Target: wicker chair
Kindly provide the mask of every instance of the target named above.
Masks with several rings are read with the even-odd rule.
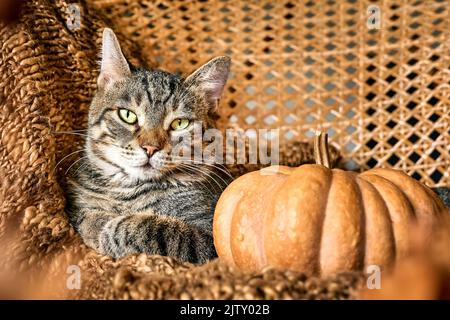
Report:
[[[449,118],[449,73],[450,31],[448,26],[449,6],[447,1],[356,1],[352,0],[332,1],[193,1],[186,3],[173,2],[96,0],[91,3],[108,14],[117,28],[127,34],[131,40],[141,46],[144,59],[163,68],[188,72],[215,55],[229,55],[233,62],[231,79],[221,105],[223,127],[255,128],[280,128],[282,140],[310,140],[315,129],[326,130],[333,141],[340,146],[348,169],[366,169],[377,166],[395,167],[403,170],[430,186],[446,186],[450,185]]]
[[[117,261],[99,255],[85,247],[68,223],[64,213],[64,171],[73,160],[55,169],[55,164],[80,146],[82,140],[56,132],[85,128],[88,106],[94,92],[98,72],[97,61],[101,29],[107,25],[116,31],[125,53],[132,63],[188,73],[213,56],[225,54],[233,58],[232,72],[221,105],[220,128],[279,128],[283,146],[287,141],[310,140],[316,128],[328,132],[332,142],[339,147],[347,169],[358,170],[379,166],[398,167],[430,186],[450,186],[449,118],[450,52],[449,3],[444,1],[358,1],[354,0],[280,1],[186,1],[114,0],[62,1],[35,0],[27,1],[17,22],[9,25],[0,24],[0,176],[0,240],[4,249],[0,254],[1,263],[40,280],[44,275],[47,291],[58,297],[95,298],[354,298],[362,277],[359,273],[337,275],[327,280],[301,274],[270,269],[258,274],[244,274],[215,261],[200,267],[179,263],[170,258],[160,257],[133,256]],[[78,264],[83,272],[83,289],[70,292],[64,287],[67,265]],[[34,295],[21,292],[26,298]]]

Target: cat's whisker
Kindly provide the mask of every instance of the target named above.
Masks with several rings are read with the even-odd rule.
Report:
[[[226,180],[225,180],[219,175],[215,172],[207,169],[208,168],[201,168],[207,170],[207,172],[204,172],[206,176],[207,176],[213,180],[218,186],[221,191],[223,191],[226,187],[228,184]],[[217,182],[217,180],[212,176],[214,176],[218,177],[221,181],[222,183]],[[196,166],[195,168],[197,168]],[[201,169],[200,170],[201,172]]]
[[[114,147],[121,150],[127,150],[124,147],[118,144],[111,143],[96,139],[91,139],[95,142],[97,142],[105,145]]]
[[[208,169],[206,168],[202,168],[194,166],[190,164],[181,164],[181,165],[189,168],[197,172],[198,173],[206,175],[206,176],[214,181],[219,188],[220,190],[224,190],[224,189],[228,183],[221,177],[216,173],[210,170],[207,170],[208,172],[206,172],[203,170],[201,169]],[[211,175],[212,174],[214,175],[219,178],[224,182],[224,185],[222,185]],[[209,175],[208,171],[209,172],[212,173],[210,174]]]
[[[77,160],[69,166],[70,167],[66,170],[65,175],[67,175],[67,174],[74,165],[82,160],[87,158],[89,156],[85,155],[87,156],[84,156]]]
[[[200,164],[210,166],[219,170],[224,173],[233,180],[234,180],[234,178],[230,173],[230,172],[226,170],[223,166],[224,165],[219,165],[217,164],[199,161],[192,160],[192,159],[177,158],[173,158],[171,159],[180,160],[180,162],[173,161],[176,163],[182,163],[185,161],[189,163]]]
[[[194,178],[196,184],[198,184],[201,186],[202,190],[207,191],[213,200],[215,198],[214,194],[211,191],[201,180],[196,179],[197,177],[193,174],[197,173],[194,171],[192,174],[192,171],[185,171],[189,169],[190,168],[181,168],[177,166],[173,168],[176,169],[180,171],[182,173],[186,174],[191,177]],[[209,181],[207,179],[207,181],[211,188],[212,187],[213,187]],[[169,169],[169,172],[173,172],[174,171]]]
[[[59,167],[57,166],[67,158],[71,156],[80,152],[82,152],[85,150],[83,149],[79,150],[78,150],[71,153],[65,156],[61,159],[58,162],[55,166],[54,169],[54,171]]]
[[[88,155],[87,155],[78,159],[66,170],[65,174],[67,174],[73,165],[74,165],[80,161],[84,159],[88,159]],[[86,167],[89,163],[87,160],[86,162],[81,164],[76,170],[73,174],[73,175],[77,175],[76,174],[82,167]],[[99,156],[98,154],[94,153],[92,154]]]
[[[84,138],[89,138],[94,141],[99,142],[106,143],[102,141],[97,139],[92,136],[91,135],[77,132],[61,131],[57,131],[59,132],[52,132],[55,134],[66,134],[71,135],[80,136]]]
[[[77,172],[83,167],[87,167],[89,163],[87,160],[86,162],[81,164],[75,171],[73,174],[73,176],[76,176]],[[84,156],[79,159],[72,164],[71,167],[68,168],[65,174],[67,174],[67,173],[72,166],[76,163],[83,159],[88,159],[88,155]],[[99,154],[94,152],[91,149],[92,154],[99,156]]]
[[[108,146],[114,147],[121,150],[127,150],[124,147],[118,144],[104,141],[98,139],[90,138],[94,143],[98,143]]]
[[[202,168],[204,169],[218,177],[224,184],[224,188],[223,189],[229,184],[227,181],[216,172],[215,173],[212,169],[206,168]],[[198,168],[197,166],[194,167]]]
[[[98,139],[88,134],[81,133],[75,132],[68,132],[61,131],[57,132],[53,132],[53,133],[58,134],[65,134],[79,136],[90,139],[94,142],[96,142],[112,146],[113,146],[124,149],[123,148],[123,147],[117,144],[112,143],[110,142],[106,142]]]
[[[191,160],[193,159],[177,158],[173,158],[170,160],[175,160],[172,162],[177,163],[190,163],[202,165],[206,165],[217,169],[219,170],[228,176],[232,179],[235,179],[231,175],[225,168],[223,165],[201,161]]]
[[[190,171],[190,173],[188,173],[190,168],[184,167],[178,169],[180,170],[180,171],[194,178],[196,178],[196,176],[194,175],[196,172],[194,171]],[[214,196],[210,189],[208,189],[204,183],[200,180],[196,179],[195,183],[196,183],[200,184],[202,188],[208,192],[213,199],[214,197]],[[213,188],[213,187],[209,181],[207,179],[208,184]],[[188,172],[185,171],[187,170]],[[191,172],[192,174],[190,174]]]
[[[195,164],[199,164],[209,166],[217,169],[224,173],[229,177],[234,180],[234,178],[228,170],[227,170],[221,165],[205,162],[192,162]]]
[[[231,173],[226,170],[215,165],[208,164],[204,163],[193,163],[196,164],[209,165],[209,166],[218,170],[222,172],[228,177],[232,180],[234,180],[234,178],[231,174]],[[207,169],[209,168],[204,168]],[[210,171],[212,170],[207,170]],[[221,179],[223,180],[222,177]]]
[[[65,156],[61,159],[58,162],[55,166],[54,169],[54,171],[56,171],[58,167],[63,161],[71,156],[81,152],[85,151],[85,149],[79,149],[81,150],[77,150]],[[113,146],[115,145],[110,145]],[[69,168],[68,171],[70,168],[69,166]],[[66,173],[67,175],[67,170]],[[82,158],[84,158],[83,156]]]
[[[194,174],[198,174],[199,171],[187,165],[185,166],[182,165],[180,169],[188,170],[190,172]],[[214,187],[213,186],[207,179],[207,181],[210,186],[210,187]],[[200,182],[200,180],[197,181]],[[195,177],[194,175],[193,177]]]
[[[73,129],[75,130],[65,131],[51,131],[51,133],[71,133],[84,132],[90,130],[88,129]]]
[[[77,176],[76,175],[79,171],[80,169],[84,167],[85,168],[88,166],[89,162],[87,161],[84,163],[83,163],[74,171],[73,176]]]
[[[54,134],[64,134],[80,136],[87,137],[91,137],[87,134],[78,132],[62,131],[59,131],[55,132],[51,132]]]
[[[230,179],[234,180],[234,178],[231,174],[230,172],[220,165],[215,164],[205,163],[205,165],[210,166],[219,170],[227,175]]]

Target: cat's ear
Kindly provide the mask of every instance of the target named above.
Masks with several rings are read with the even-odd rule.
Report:
[[[229,57],[224,56],[220,56],[211,60],[202,66],[185,79],[185,83],[190,86],[199,91],[205,96],[207,102],[213,107],[217,106],[217,102],[221,95],[228,77],[231,61]]]
[[[116,36],[112,30],[106,27],[103,32],[102,46],[102,50],[101,67],[100,74],[98,78],[98,85],[100,88],[104,88],[110,85],[115,82],[123,79],[131,75],[130,68],[122,52],[118,41]]]

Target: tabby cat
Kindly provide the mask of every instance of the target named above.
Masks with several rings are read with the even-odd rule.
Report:
[[[216,108],[228,76],[230,61],[229,57],[217,57],[204,65],[185,79],[165,71],[136,69],[129,65],[122,52],[116,37],[111,29],[104,29],[103,36],[101,68],[98,80],[98,90],[90,106],[84,157],[69,179],[66,210],[71,222],[87,245],[104,254],[117,258],[133,253],[143,253],[173,256],[182,261],[202,263],[216,257],[212,234],[212,222],[214,207],[221,192],[231,179],[224,168],[214,163],[187,161],[180,161],[173,153],[173,148],[185,140],[196,143],[184,137],[193,135],[194,130],[205,130],[213,127],[217,117]],[[187,143],[184,148],[192,148]]]

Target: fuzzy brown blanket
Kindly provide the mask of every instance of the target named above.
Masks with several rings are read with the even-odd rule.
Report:
[[[122,298],[171,299],[175,298],[228,299],[352,298],[361,278],[359,274],[342,274],[325,280],[296,273],[270,269],[258,274],[249,274],[234,270],[217,260],[201,266],[180,263],[169,257],[137,255],[116,261],[97,254],[85,246],[69,224],[64,212],[64,173],[77,157],[63,158],[81,147],[82,139],[62,133],[86,127],[87,110],[95,89],[98,70],[97,61],[100,36],[103,26],[113,26],[102,13],[82,2],[83,24],[77,30],[71,29],[70,9],[64,1],[35,0],[25,3],[18,22],[8,25],[0,24],[0,184],[0,242],[1,248],[0,297],[50,298]],[[125,54],[134,64],[141,65],[138,46],[129,42],[125,34],[116,29]],[[296,163],[311,160],[311,147],[303,144],[303,150],[284,152],[286,161]],[[70,266],[80,266],[81,287],[67,285],[71,272]]]

